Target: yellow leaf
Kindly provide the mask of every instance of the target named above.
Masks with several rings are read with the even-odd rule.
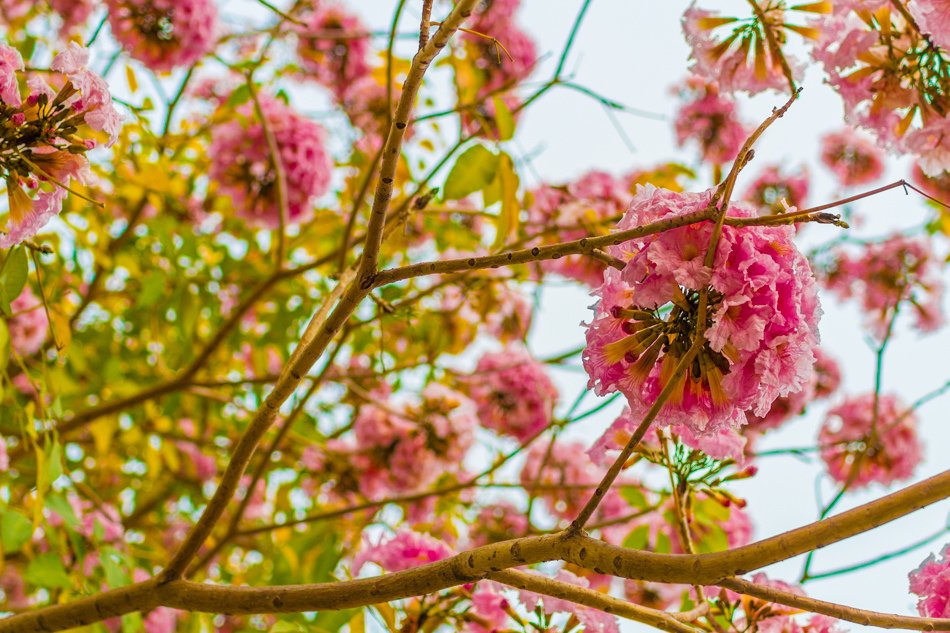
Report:
[[[365,633],[365,610],[360,608],[349,622],[350,633]]]
[[[71,341],[71,329],[68,317],[51,308],[49,316],[51,320],[51,326],[56,347],[61,353],[68,346]]]
[[[90,425],[90,431],[93,436],[94,443],[97,454],[103,455],[109,452],[116,427],[116,420],[110,417],[106,417],[99,420]]]
[[[501,208],[498,218],[496,235],[492,250],[496,250],[507,242],[509,237],[517,228],[519,224],[520,207],[518,203],[517,194],[519,179],[515,171],[512,159],[507,154],[503,153],[499,157],[498,176],[501,187]]]
[[[134,71],[131,65],[127,64],[125,68],[126,74],[126,78],[127,82],[130,92],[134,94],[137,91],[138,85],[137,79]]]

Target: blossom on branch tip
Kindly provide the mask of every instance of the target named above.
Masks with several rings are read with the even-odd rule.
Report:
[[[746,411],[765,416],[775,399],[804,388],[813,378],[819,309],[815,281],[807,261],[792,242],[793,228],[785,226],[724,227],[711,270],[703,265],[713,228],[711,223],[697,223],[637,239],[608,249],[611,254],[627,262],[623,273],[608,269],[593,320],[587,328],[587,346],[582,357],[593,388],[599,395],[617,390],[625,395],[634,414],[647,411],[674,375],[674,371],[695,341],[700,348],[676,382],[658,417],[659,424],[685,427],[697,441],[733,434],[746,422]],[[618,228],[622,230],[702,210],[709,205],[713,192],[677,193],[648,186],[640,188]],[[756,212],[741,204],[733,204],[728,211],[730,217],[751,217]],[[705,322],[699,324],[701,296],[707,300]],[[703,339],[695,339],[701,327]]]
[[[829,411],[819,434],[820,453],[831,477],[837,482],[848,485],[851,489],[864,487],[873,482],[886,485],[911,478],[922,457],[922,446],[918,437],[916,416],[894,395],[882,394],[877,399],[873,393],[847,399]]]
[[[452,552],[448,545],[439,540],[425,534],[406,529],[399,529],[394,535],[380,539],[375,544],[365,535],[361,547],[351,563],[352,575],[357,576],[367,562],[376,563],[385,570],[390,572],[401,571],[450,557]]]
[[[917,606],[920,616],[935,618],[950,618],[950,542],[943,549],[938,557],[931,553],[920,566],[909,574],[910,591],[920,597]]]
[[[252,101],[238,107],[235,116],[213,128],[209,153],[211,158],[210,176],[234,202],[236,214],[255,225],[271,228],[279,226],[281,212],[278,203],[278,178],[264,130]],[[311,200],[325,193],[330,185],[332,163],[325,147],[325,131],[320,125],[302,116],[285,103],[268,95],[260,94],[258,98],[263,117],[274,139],[286,180],[287,222],[299,223],[309,218]]]
[[[880,178],[884,171],[884,153],[865,136],[848,129],[828,134],[822,138],[821,161],[837,177],[840,184],[847,187],[871,183]]]
[[[328,4],[319,4],[314,12],[309,15],[304,26],[298,27],[298,39],[297,52],[306,75],[330,89],[341,102],[352,85],[369,75],[370,40],[367,29],[359,17],[336,5]]]
[[[687,81],[680,93],[683,103],[675,115],[674,128],[677,144],[682,146],[689,142],[695,142],[699,147],[702,160],[717,165],[727,163],[735,159],[750,131],[738,119],[736,102],[720,92],[715,84],[706,84],[693,78]]]
[[[480,422],[485,427],[521,440],[531,437],[545,428],[551,423],[558,392],[541,363],[536,360],[522,346],[512,345],[503,351],[483,354],[472,375],[465,379],[469,394],[476,405]]]
[[[217,26],[217,8],[214,0],[107,0],[109,22],[115,38],[130,55],[155,71],[163,72],[192,64],[210,52],[214,46]]]

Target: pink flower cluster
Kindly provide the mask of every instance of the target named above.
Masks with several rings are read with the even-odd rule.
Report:
[[[723,445],[722,453],[741,447],[741,439],[730,439],[746,421],[746,411],[765,416],[776,398],[805,388],[813,378],[819,311],[816,287],[808,262],[792,242],[792,227],[724,227],[711,270],[704,263],[712,231],[711,223],[703,222],[670,230],[610,248],[610,253],[628,262],[623,272],[607,269],[604,283],[595,293],[600,299],[586,334],[588,344],[583,356],[591,387],[600,395],[618,390],[627,397],[633,416],[640,419],[666,385],[696,337],[697,328],[703,327],[702,346],[678,381],[658,420]],[[678,193],[649,186],[640,188],[618,228],[625,229],[706,209],[713,193]],[[741,203],[729,207],[730,217],[752,217],[756,212]],[[700,325],[700,294],[709,297],[705,322]]]
[[[692,72],[708,81],[716,83],[727,92],[744,91],[754,94],[770,89],[783,91],[789,88],[781,63],[758,33],[753,37],[751,31],[719,41],[711,34],[715,28],[723,24],[748,24],[748,21],[740,22],[691,5],[683,16],[682,25],[687,42],[691,48]],[[758,3],[766,10],[767,28],[774,29],[786,23],[784,3]],[[785,57],[796,81],[800,80],[803,73],[802,65],[785,53]],[[754,40],[758,44],[753,48]],[[740,26],[734,33],[739,32]]]
[[[89,53],[72,41],[67,49],[54,57],[48,74],[30,76],[26,82],[30,92],[26,100],[21,100],[17,73],[24,70],[22,58],[16,49],[0,44],[0,114],[9,123],[2,132],[4,145],[10,150],[0,157],[0,177],[5,179],[9,203],[9,216],[6,232],[0,235],[0,248],[9,248],[33,236],[60,212],[71,180],[83,181],[88,163],[84,155],[96,142],[82,135],[83,126],[107,133],[111,145],[117,138],[122,117],[114,109],[106,81],[87,68]]]
[[[121,46],[133,57],[155,71],[163,72],[192,64],[207,54],[214,48],[217,25],[217,10],[215,0],[107,0],[110,25],[114,36]]]
[[[472,546],[476,547],[490,543],[506,540],[523,536],[527,534],[529,523],[524,511],[520,511],[513,505],[505,501],[501,501],[484,507],[478,514],[476,519],[472,522],[469,535]]]
[[[507,108],[514,113],[522,102],[511,90],[531,74],[538,59],[535,43],[525,31],[514,22],[515,15],[521,0],[485,0],[481,4],[472,21],[470,32],[462,34],[466,44],[466,54],[474,59],[476,68],[481,72],[474,85],[460,85],[460,93],[464,95],[463,101],[471,106],[461,110],[462,129],[467,133],[488,136],[498,135],[495,126],[496,108],[492,97],[498,95]]]
[[[556,227],[560,230],[549,238],[551,243],[578,239],[603,231],[605,220],[622,214],[632,196],[621,180],[601,171],[591,171],[583,175],[576,181],[560,186],[543,185],[529,192],[528,221],[532,231],[543,231]],[[580,255],[571,255],[557,259],[542,260],[539,265],[544,271],[564,276],[595,287],[602,283],[605,264],[588,256]]]
[[[945,0],[914,0],[908,3],[908,8],[920,27],[921,31],[931,36],[935,44],[945,50],[950,50],[950,4]]]
[[[255,111],[254,103],[248,102],[238,108],[235,116],[213,128],[211,146],[209,152],[211,159],[210,175],[224,193],[234,200],[237,215],[258,226],[273,228],[279,226],[278,180],[263,127]],[[276,144],[286,181],[287,221],[297,223],[307,220],[310,213],[309,203],[312,199],[325,193],[330,185],[332,163],[325,147],[325,131],[320,125],[302,116],[282,101],[266,95],[259,95],[258,99],[264,118]]]
[[[827,134],[821,139],[821,162],[837,177],[840,184],[846,187],[870,183],[880,178],[884,171],[884,156],[882,151],[863,135],[847,128],[841,131]]]
[[[465,630],[471,633],[494,633],[505,630],[510,629],[510,618],[511,606],[501,591],[502,586],[489,581],[483,581],[478,583],[471,599],[471,608],[466,615],[469,620]]]
[[[556,517],[567,520],[573,520],[584,506],[601,477],[594,465],[585,455],[585,448],[581,441],[557,441],[552,444],[548,442],[536,442],[530,448],[520,475],[520,483],[536,497],[543,500],[549,512]]]
[[[430,483],[445,472],[460,472],[463,459],[472,442],[473,430],[477,424],[473,404],[464,396],[438,383],[430,383],[423,391],[419,403],[411,404],[387,401],[385,392],[372,395],[379,403],[361,405],[354,421],[352,438],[327,442],[326,450],[321,454],[311,451],[305,452],[305,467],[321,475],[326,474],[336,483],[335,493],[342,496],[356,489],[365,496],[377,499],[389,494],[415,490]]]
[[[923,332],[933,332],[943,324],[942,304],[944,288],[940,273],[939,258],[933,253],[930,241],[926,238],[912,238],[896,235],[882,242],[866,244],[859,255],[853,256],[843,249],[832,252],[833,260],[824,274],[824,284],[842,299],[855,298],[861,303],[868,326],[876,337],[883,340],[899,309],[910,309],[915,317],[915,327]]]
[[[304,70],[316,81],[331,90],[338,100],[342,102],[353,85],[369,76],[370,41],[368,31],[359,17],[340,6],[329,4],[319,4],[307,19],[305,25],[299,28],[297,52]]]
[[[352,561],[351,570],[354,576],[358,575],[367,562],[376,563],[385,570],[391,572],[401,571],[447,558],[452,555],[451,549],[443,542],[425,534],[406,529],[400,529],[390,537],[381,539],[374,544],[365,535],[362,547]]]
[[[950,86],[950,62],[944,50],[935,48],[896,11],[890,10],[890,3],[878,1],[850,2],[838,4],[834,13],[817,20],[814,25],[822,32],[813,50],[813,57],[824,65],[830,85],[838,91],[843,100],[848,121],[871,131],[880,144],[917,157],[921,168],[929,175],[936,175],[950,167],[950,121],[946,116]],[[936,32],[943,32],[937,13],[924,10],[920,13],[928,27]],[[872,21],[869,16],[876,10],[880,11]],[[928,8],[925,2],[916,8]]]
[[[38,352],[42,347],[46,339],[49,328],[47,313],[40,298],[35,296],[29,286],[25,286],[18,297],[10,303],[12,314],[7,323],[11,347],[18,354],[23,357],[28,357]]]
[[[938,559],[932,554],[925,559],[918,568],[909,574],[910,591],[920,597],[917,605],[919,614],[924,617],[941,618],[950,618],[950,543],[943,548]]]
[[[706,84],[693,78],[687,81],[679,91],[683,104],[676,113],[674,119],[674,129],[678,145],[682,146],[688,142],[697,143],[703,161],[717,165],[721,165],[735,159],[742,145],[749,135],[749,130],[739,120],[735,101],[719,92],[715,84]]]
[[[94,0],[48,0],[51,9],[58,14],[62,20],[61,35],[71,33],[84,25],[95,8]]]
[[[809,178],[807,170],[803,168],[793,174],[785,174],[779,165],[769,165],[762,170],[744,194],[744,199],[758,208],[761,215],[779,214],[792,210],[802,209],[809,190]]]
[[[750,441],[764,431],[777,428],[790,419],[802,413],[811,402],[830,397],[839,387],[841,380],[841,372],[838,363],[820,348],[815,348],[815,371],[814,380],[801,390],[776,399],[765,416],[758,416],[754,414],[747,414],[748,423],[744,430],[744,434]]]
[[[477,406],[478,418],[483,426],[523,441],[542,431],[551,423],[558,392],[541,363],[535,360],[524,347],[512,345],[503,351],[483,354],[473,373],[465,381],[470,396]]]
[[[821,456],[832,479],[842,483],[850,483],[851,488],[863,487],[873,482],[886,485],[910,478],[922,457],[922,447],[917,432],[917,421],[912,412],[906,408],[896,396],[885,394],[879,396],[875,408],[875,394],[866,394],[848,399],[829,411],[819,434]]]
[[[733,617],[740,630],[749,630],[756,629],[765,633],[843,633],[838,626],[838,619],[818,614],[812,615],[804,623],[792,617],[800,611],[794,608],[725,590],[725,597],[734,607],[741,608],[741,613]],[[750,579],[756,585],[773,588],[800,596],[807,595],[799,586],[768,578],[766,574],[759,572]]]

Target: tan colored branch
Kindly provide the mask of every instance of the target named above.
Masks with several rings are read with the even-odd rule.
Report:
[[[219,586],[172,579],[161,584],[149,581],[67,604],[43,608],[0,620],[0,633],[27,631],[55,631],[161,605],[188,610],[221,613],[268,613],[350,608],[415,596],[482,579],[492,572],[553,560],[563,560],[599,573],[635,579],[665,582],[710,585],[848,538],[950,497],[950,470],[833,517],[734,550],[700,555],[669,555],[619,548],[582,535],[559,534],[527,537],[480,547],[438,562],[376,578],[317,584],[254,588]]]
[[[861,609],[820,600],[763,585],[759,585],[740,578],[729,578],[717,583],[721,586],[743,594],[821,614],[830,616],[865,626],[873,626],[891,629],[904,629],[928,631],[950,631],[950,618],[931,618],[897,615]]]
[[[536,574],[510,569],[489,574],[488,578],[516,588],[566,600],[610,614],[646,624],[655,628],[673,633],[698,633],[699,629],[684,623],[669,613],[628,602],[598,591],[560,581]]]

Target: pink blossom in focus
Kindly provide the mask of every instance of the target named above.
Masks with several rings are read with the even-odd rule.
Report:
[[[111,146],[117,139],[122,120],[121,115],[115,110],[108,85],[102,77],[87,68],[89,57],[89,51],[71,40],[65,50],[56,55],[50,65],[50,69],[64,74],[69,81],[78,92],[65,103],[73,107],[81,106],[85,123],[95,130],[104,132],[110,137],[107,146]],[[49,88],[39,84],[40,91]],[[36,95],[36,88],[31,87]]]
[[[909,574],[910,591],[920,597],[917,606],[920,616],[935,618],[950,618],[950,544],[947,544],[941,552],[939,558],[932,553],[922,562],[920,566]]]
[[[887,485],[910,478],[922,458],[922,446],[918,437],[916,417],[893,395],[883,394],[878,398],[876,420],[874,415],[875,399],[874,393],[850,398],[829,411],[819,434],[821,455],[831,477],[841,483],[849,482],[852,489],[864,487],[873,482]]]
[[[4,45],[0,45],[0,99],[9,106],[15,107],[20,105],[21,102],[18,83],[17,72],[24,70],[24,64],[21,55],[18,50],[10,46]]]
[[[749,135],[749,130],[739,121],[735,101],[719,92],[714,85],[703,85],[695,81],[687,82],[687,89],[682,92],[683,104],[675,114],[674,127],[677,144],[681,147],[688,142],[698,144],[703,161],[719,165],[732,161]]]
[[[472,606],[467,615],[472,620],[467,623],[466,631],[473,633],[492,633],[510,628],[508,611],[512,608],[502,592],[503,587],[490,581],[481,581],[477,585],[471,599]]]
[[[275,229],[279,224],[280,209],[277,202],[277,176],[273,167],[266,137],[251,101],[239,107],[233,117],[213,129],[209,153],[211,161],[210,175],[224,193],[233,199],[237,215],[256,225]],[[312,199],[325,193],[330,185],[331,161],[324,145],[325,133],[322,127],[302,116],[283,102],[267,95],[259,95],[261,110],[277,146],[286,180],[288,222],[295,223],[305,221],[310,214],[309,204]]]
[[[351,570],[355,577],[367,562],[376,563],[386,571],[393,572],[408,569],[443,559],[452,555],[451,549],[444,543],[427,535],[406,529],[400,529],[393,536],[385,537],[374,544],[365,535],[361,548],[352,561]]]
[[[358,17],[340,6],[331,4],[318,4],[316,10],[306,19],[306,26],[299,27],[297,52],[304,71],[316,81],[330,89],[341,100],[353,84],[367,76],[370,71],[369,61],[370,45],[367,28]],[[363,35],[358,37],[334,38],[334,34]]]
[[[217,9],[214,0],[105,0],[109,10],[109,22],[114,36],[121,46],[133,57],[155,71],[163,72],[192,64],[210,52],[214,47],[217,22]]]
[[[842,247],[832,252],[832,260],[823,276],[824,284],[842,299],[855,298],[860,302],[868,327],[879,340],[883,340],[899,310],[908,310],[915,316],[915,327],[922,332],[933,332],[944,323],[942,308],[944,288],[940,272],[939,257],[934,253],[931,241],[926,237],[912,238],[896,235],[881,242],[865,244],[857,257]]]
[[[11,346],[16,353],[25,357],[31,356],[41,349],[49,331],[49,324],[46,311],[40,298],[35,296],[29,286],[25,286],[18,297],[10,303],[12,315],[7,322]]]
[[[950,3],[946,0],[912,0],[907,3],[907,7],[918,23],[922,31],[930,35],[935,44],[946,50],[950,50]]]
[[[587,328],[587,347],[583,356],[591,387],[599,394],[618,390],[625,395],[636,418],[653,404],[695,336],[699,293],[707,288],[710,297],[704,346],[675,385],[675,390],[658,417],[659,424],[684,427],[677,431],[698,441],[704,435],[718,451],[735,450],[738,441],[722,442],[746,422],[746,410],[764,416],[776,398],[803,389],[813,378],[819,309],[815,281],[807,261],[792,242],[792,227],[724,227],[712,271],[703,264],[712,229],[708,222],[678,228],[609,248],[610,253],[628,262],[622,274],[606,276],[592,322]],[[648,186],[640,188],[618,228],[622,229],[705,209],[712,193],[677,193]],[[736,203],[728,211],[729,216],[750,217],[756,212]]]
[[[829,134],[822,138],[821,160],[837,177],[842,186],[853,186],[870,183],[880,178],[884,170],[884,161],[883,152],[865,137],[849,129]]]
[[[685,13],[682,20],[683,31],[691,48],[692,72],[708,81],[716,83],[726,92],[744,91],[753,94],[768,90],[787,91],[789,87],[779,59],[772,55],[770,47],[764,45],[760,51],[750,51],[748,39],[739,37],[730,44],[725,44],[726,34],[720,39],[713,37],[710,23],[718,16],[712,12],[698,8],[693,4]],[[784,3],[760,3],[766,11],[767,20],[773,30],[784,22]],[[802,65],[785,51],[785,57],[796,81],[800,81],[803,74]],[[761,65],[757,64],[756,54],[762,56]]]
[[[502,352],[485,353],[479,361],[472,375],[466,379],[469,393],[478,410],[478,416],[482,425],[503,434],[510,435],[519,440],[525,440],[547,427],[551,422],[558,393],[542,364],[531,357],[527,350],[519,346],[510,346]]]

